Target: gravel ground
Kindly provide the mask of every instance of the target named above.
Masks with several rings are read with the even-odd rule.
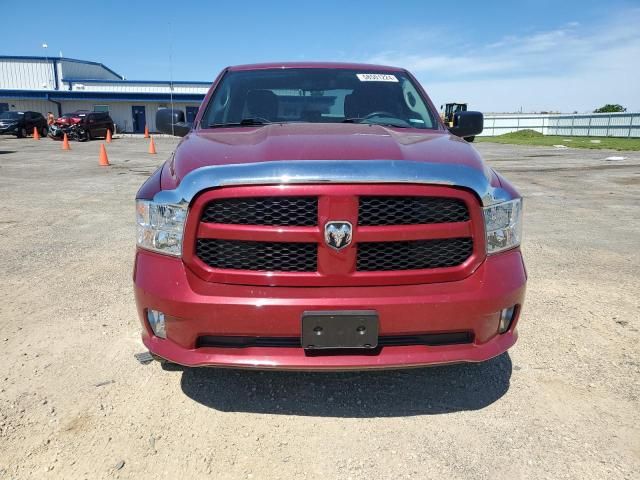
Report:
[[[168,155],[178,140],[159,137],[157,157],[146,154],[147,144],[140,138],[115,139],[108,149],[112,167],[97,167],[99,142],[72,145],[73,151],[63,152],[56,141],[0,139],[0,478],[177,478],[256,479],[545,478],[605,479],[640,478],[639,379],[640,273],[640,153],[525,147],[485,143],[476,145],[490,163],[510,178],[526,196],[524,252],[530,277],[518,344],[508,353],[486,363],[385,372],[320,374],[196,369],[165,371],[157,363],[141,364],[133,356],[142,351],[130,280],[134,250],[133,197],[138,186]]]

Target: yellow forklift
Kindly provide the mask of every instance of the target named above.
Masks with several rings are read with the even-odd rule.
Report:
[[[455,113],[467,111],[468,104],[461,102],[452,102],[447,104],[443,106],[441,104],[441,117],[443,121],[447,127],[453,127],[453,122]],[[469,142],[473,142],[476,137],[465,137],[465,140]]]

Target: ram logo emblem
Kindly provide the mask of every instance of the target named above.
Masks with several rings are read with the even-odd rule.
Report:
[[[330,247],[336,250],[339,250],[348,246],[352,240],[352,223],[345,221],[336,221],[332,222],[325,223],[324,235],[326,244]]]

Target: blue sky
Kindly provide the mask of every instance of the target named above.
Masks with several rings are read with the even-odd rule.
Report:
[[[452,100],[464,100],[481,111],[538,111],[543,110],[588,111],[605,103],[621,103],[631,110],[640,110],[640,1],[540,0],[478,2],[474,1],[431,2],[427,0],[367,1],[246,1],[227,2],[109,1],[72,4],[32,1],[23,4],[0,0],[3,17],[0,55],[44,55],[43,42],[48,43],[48,54],[98,61],[131,79],[169,79],[169,55],[172,51],[174,80],[211,80],[226,65],[267,61],[324,60],[376,62],[406,67],[417,76],[437,105]]]

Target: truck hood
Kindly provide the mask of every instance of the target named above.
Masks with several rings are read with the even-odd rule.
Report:
[[[358,183],[435,184],[455,186],[473,191],[485,206],[514,198],[515,190],[501,185],[500,177],[484,163],[474,148],[465,141],[443,132],[433,131],[402,130],[373,125],[331,124],[275,124],[264,126],[195,131],[184,137],[171,160],[141,187],[137,198],[152,198],[155,202],[169,204],[190,203],[200,192],[211,188],[238,185],[276,185],[300,183],[312,184],[327,183]]]
[[[185,136],[179,145],[173,158],[162,173],[162,189],[176,188],[183,178],[192,171],[201,167],[294,160],[298,161],[313,160],[337,161],[354,160],[399,160],[467,166],[480,171],[491,181],[491,173],[473,147],[463,140],[442,131],[391,128],[377,125],[363,124],[275,124],[253,127],[242,127],[196,130]]]

